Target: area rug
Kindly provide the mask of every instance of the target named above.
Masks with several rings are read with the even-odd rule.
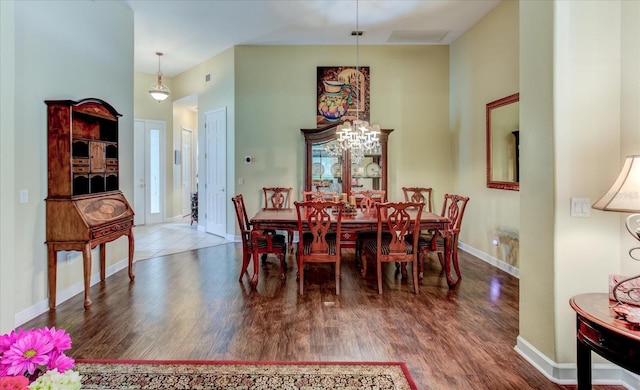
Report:
[[[174,390],[187,389],[225,389],[241,390],[245,389],[310,390],[330,389],[357,390],[418,390],[405,364],[401,362],[271,362],[211,361],[160,361],[120,360],[77,360],[75,369],[82,375],[82,389],[170,389]]]

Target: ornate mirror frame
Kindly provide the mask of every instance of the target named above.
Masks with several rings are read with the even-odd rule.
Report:
[[[506,107],[519,102],[519,93],[517,93],[486,104],[486,176],[487,188],[501,189],[508,190],[519,191],[519,105]],[[493,150],[498,140],[505,150]],[[501,170],[507,171],[499,177],[497,177],[498,173],[496,167],[502,167]],[[502,158],[501,165],[497,165],[499,162],[493,160],[497,158]],[[499,113],[504,114],[499,117],[494,116]],[[508,165],[508,169],[503,167]]]

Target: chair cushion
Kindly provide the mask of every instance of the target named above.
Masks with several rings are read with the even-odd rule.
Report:
[[[377,241],[365,241],[364,246],[369,252],[373,253],[377,253]],[[391,239],[387,240],[382,240],[381,251],[382,255],[387,255],[390,253],[389,246]],[[407,241],[407,244],[405,248],[405,254],[413,254],[413,247],[412,243]]]
[[[278,234],[270,234],[272,248],[283,249],[286,245],[286,240],[284,235]],[[268,247],[267,237],[260,237],[258,241],[258,249],[267,249]]]
[[[311,244],[314,238],[311,232],[304,232],[303,235],[302,244],[303,250],[303,254],[307,255],[311,253]],[[337,236],[336,233],[327,233],[325,239],[328,245],[328,254],[332,255],[336,255],[336,241]]]

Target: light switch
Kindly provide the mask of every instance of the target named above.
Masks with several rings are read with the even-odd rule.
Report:
[[[22,203],[28,203],[28,190],[26,189],[21,189],[19,193],[19,202]]]
[[[590,217],[590,210],[591,208],[590,203],[591,203],[589,198],[571,198],[571,208],[570,215],[573,217]]]

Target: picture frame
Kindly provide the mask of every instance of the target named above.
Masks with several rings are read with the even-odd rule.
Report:
[[[370,70],[368,66],[363,67],[345,66],[317,66],[317,102],[316,106],[317,122],[317,128],[334,123],[340,123],[357,119],[369,121],[370,115]]]

